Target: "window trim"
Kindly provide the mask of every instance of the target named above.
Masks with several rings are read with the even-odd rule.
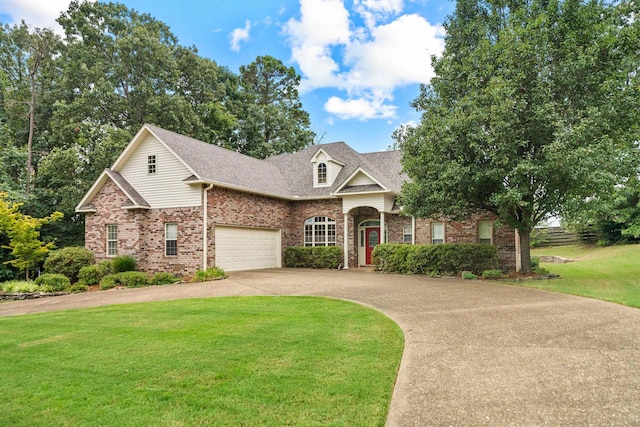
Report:
[[[431,244],[444,244],[446,240],[445,235],[446,235],[445,230],[445,226],[444,222],[438,222],[436,221],[431,223]],[[440,239],[435,239],[435,226],[439,224],[442,228],[442,238]]]
[[[178,238],[178,228],[177,223],[173,222],[165,223],[164,232],[164,256],[173,257],[178,255],[178,244],[177,246]],[[169,227],[175,227],[175,238],[171,239],[169,235]],[[170,242],[175,242],[174,246],[170,248],[168,244]],[[171,252],[176,252],[174,253],[168,253],[171,248]]]
[[[116,257],[118,254],[118,231],[117,224],[106,224],[106,253],[107,257]],[[109,245],[114,242],[113,248]],[[113,232],[109,231],[113,228]],[[113,249],[113,252],[110,250]]]
[[[494,232],[493,221],[489,220],[480,220],[478,221],[477,222],[477,239],[478,243],[482,244],[486,244],[493,245],[494,241]],[[481,224],[488,224],[489,236],[489,238],[482,238],[481,233]]]
[[[336,246],[337,236],[337,224],[335,220],[329,217],[320,215],[307,218],[303,224],[303,246],[307,247],[326,246]]]
[[[324,185],[328,184],[328,168],[326,162],[322,162],[318,164],[317,169],[317,181],[318,185]]]
[[[157,159],[156,155],[149,155],[147,158],[147,171],[148,175],[155,174],[157,173]]]
[[[403,225],[403,243],[408,244],[412,244],[413,240],[413,227],[410,225]],[[408,236],[408,241],[407,239]]]

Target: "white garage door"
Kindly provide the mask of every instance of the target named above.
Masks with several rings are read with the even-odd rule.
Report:
[[[280,230],[253,229],[237,227],[215,226],[215,264],[227,271],[245,270],[267,268],[281,267],[281,247]]]

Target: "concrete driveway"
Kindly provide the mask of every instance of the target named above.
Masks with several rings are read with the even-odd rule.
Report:
[[[212,283],[174,285],[151,288],[116,290],[0,304],[0,316],[123,303],[202,297],[241,295],[318,295],[352,300],[376,308],[394,319],[405,330],[405,349],[387,424],[391,426],[467,425],[534,426],[544,425],[599,426],[640,425],[640,310],[589,299],[487,282],[464,281],[380,274],[364,270],[336,271],[283,270],[234,272],[229,279]]]

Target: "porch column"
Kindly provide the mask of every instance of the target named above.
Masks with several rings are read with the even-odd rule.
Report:
[[[380,243],[388,243],[386,242],[385,233],[385,214],[382,210],[380,213]]]
[[[344,212],[344,222],[343,233],[344,237],[343,254],[344,259],[343,262],[343,269],[349,269],[349,230],[348,232],[349,218],[348,220],[349,214]]]
[[[414,245],[416,244],[416,240],[415,236],[416,230],[416,223],[415,218],[416,217],[412,216],[412,240],[411,244]]]

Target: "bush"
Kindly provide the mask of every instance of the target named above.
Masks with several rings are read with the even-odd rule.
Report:
[[[114,273],[111,261],[105,260],[93,265],[82,267],[79,272],[78,276],[79,284],[88,286],[98,284],[102,278],[109,274],[113,274]]]
[[[80,283],[76,283],[78,284],[72,285],[69,289],[69,291],[73,293],[79,293],[88,291],[89,287]]]
[[[46,273],[61,274],[67,277],[73,283],[78,282],[78,275],[81,268],[95,263],[95,258],[93,253],[84,247],[67,247],[51,252],[44,263],[44,269]]]
[[[503,278],[503,274],[501,270],[486,270],[482,272],[482,278],[486,280],[497,280]]]
[[[45,273],[41,275],[35,280],[35,284],[40,287],[49,291],[54,292],[58,292],[66,290],[71,286],[71,282],[67,276],[60,274]]]
[[[202,282],[214,280],[219,279],[226,277],[225,273],[223,269],[218,267],[214,267],[204,270],[197,270],[195,276],[193,280],[195,282]]]
[[[468,271],[466,271],[462,273],[462,278],[465,280],[475,280],[477,279],[477,275]]]
[[[118,257],[113,258],[112,263],[113,269],[115,273],[120,273],[124,272],[135,271],[137,263],[135,259],[129,255],[116,256]]]
[[[531,257],[530,259],[531,265],[532,271],[540,266],[540,258],[538,257]]]
[[[149,285],[149,281],[145,273],[133,271],[127,271],[108,275],[102,278],[100,282],[100,289],[103,290],[110,289],[119,286],[130,288],[135,288],[144,287]]]
[[[456,244],[422,245],[386,244],[377,245],[372,254],[372,261],[376,268],[381,271],[408,274],[458,274],[464,271],[470,271],[477,275],[486,270],[497,268],[497,251],[494,246],[483,244]]]
[[[307,268],[330,269],[335,269],[339,268],[342,262],[342,248],[335,246],[326,246],[306,247],[290,246],[285,249],[285,267],[292,268]]]
[[[149,284],[155,286],[162,285],[171,284],[181,281],[176,276],[170,273],[164,272],[158,272],[149,280]]]
[[[36,285],[33,281],[16,280],[12,280],[0,284],[0,289],[5,293],[31,293],[41,291],[40,287]]]

